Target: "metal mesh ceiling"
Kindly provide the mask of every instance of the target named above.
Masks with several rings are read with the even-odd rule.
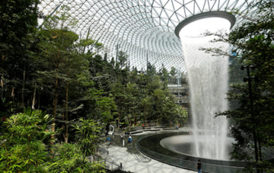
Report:
[[[44,15],[54,14],[59,10],[61,6],[65,5],[69,7],[70,19],[78,21],[76,25],[69,28],[84,37],[89,33],[89,37],[104,44],[105,50],[110,56],[115,56],[118,47],[119,51],[125,51],[129,56],[130,65],[141,69],[145,69],[147,61],[159,68],[163,64],[168,68],[173,66],[178,69],[184,70],[184,64],[180,39],[175,35],[174,30],[179,23],[190,17],[201,13],[213,11],[225,11],[230,12],[236,9],[241,12],[245,12],[248,4],[253,0],[41,0],[40,9]]]

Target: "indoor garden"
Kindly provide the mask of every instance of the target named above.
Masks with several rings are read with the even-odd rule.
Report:
[[[171,173],[175,172],[190,173],[196,172],[209,173],[274,173],[274,48],[274,25],[273,0],[140,0],[1,0],[0,5],[0,172],[68,172],[102,172]]]

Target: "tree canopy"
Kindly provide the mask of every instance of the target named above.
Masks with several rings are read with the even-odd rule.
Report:
[[[241,159],[250,159],[256,161],[255,167],[258,167],[257,171],[264,170],[269,171],[273,170],[273,164],[268,165],[269,163],[264,161],[270,159],[265,155],[269,148],[273,148],[274,134],[273,128],[274,126],[273,110],[274,104],[273,96],[274,86],[274,63],[273,54],[274,48],[273,39],[274,17],[273,13],[274,3],[270,0],[263,0],[253,4],[253,6],[248,10],[251,12],[247,16],[242,24],[232,30],[227,40],[233,47],[233,49],[237,54],[231,57],[240,63],[237,67],[243,70],[244,77],[243,82],[235,81],[234,82],[228,95],[230,100],[238,103],[229,111],[222,113],[230,118],[232,122],[232,132],[237,142],[234,146],[234,158]]]
[[[135,68],[129,66],[127,54],[121,51],[117,51],[117,57],[110,57],[97,53],[104,45],[89,37],[83,38],[69,29],[77,20],[68,23],[67,19],[71,17],[68,6],[61,6],[54,15],[45,17],[41,26],[37,26],[38,13],[37,8],[38,0],[25,0],[19,1],[3,0],[0,6],[0,116],[0,162],[0,171],[22,172],[81,172],[104,171],[104,165],[96,162],[89,163],[87,157],[94,154],[102,140],[103,128],[106,124],[117,122],[117,128],[136,126],[142,123],[156,122],[161,123],[170,122],[165,125],[171,125],[187,118],[181,107],[175,104],[173,96],[168,92],[167,85],[168,78],[172,76],[164,66],[159,72],[150,62],[146,71],[139,71]]]

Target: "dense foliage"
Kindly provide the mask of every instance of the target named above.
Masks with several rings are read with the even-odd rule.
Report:
[[[102,140],[101,136],[105,133],[103,127],[108,123],[116,124],[117,128],[129,127],[151,122],[168,125],[172,125],[186,119],[186,114],[180,106],[175,104],[174,97],[167,91],[167,84],[170,78],[174,78],[175,72],[174,67],[170,73],[163,67],[157,72],[156,68],[148,63],[147,71],[139,71],[128,66],[127,55],[123,52],[119,51],[116,58],[101,55],[102,44],[89,38],[81,38],[75,33],[69,30],[69,27],[74,25],[77,20],[66,20],[71,17],[67,6],[61,6],[54,15],[45,17],[43,25],[37,26],[38,13],[37,8],[38,0],[3,0],[0,6],[0,116],[0,172],[97,172],[104,171],[104,165],[99,162],[91,162],[86,158],[95,154],[99,144]]]
[[[4,122],[4,126],[7,130],[1,135],[0,163],[0,171],[3,172],[71,172],[104,172],[104,164],[97,162],[89,162],[86,156],[94,153],[88,153],[85,151],[89,148],[82,148],[81,146],[82,142],[71,144],[60,144],[50,145],[51,133],[48,129],[51,119],[49,115],[45,114],[38,110],[27,110],[26,112],[13,115]],[[99,144],[93,141],[94,137],[81,137],[78,139],[87,141],[94,146]],[[81,126],[88,120],[82,120],[79,125],[75,130],[77,131],[86,131],[86,127]]]
[[[29,59],[31,55],[31,49],[33,49],[34,33],[36,29],[38,12],[37,11],[37,0],[26,0],[22,1],[10,0],[4,0],[0,2],[0,71],[0,82],[1,90],[0,111],[0,115],[3,116],[2,112],[8,111],[10,113],[16,110],[13,109],[20,109],[24,107],[26,90],[25,86],[27,85],[26,80],[29,76],[25,73],[30,69],[28,58]]]
[[[240,63],[241,67],[245,74],[244,82],[234,83],[229,94],[230,101],[236,101],[238,106],[231,110],[223,113],[232,120],[232,132],[237,142],[234,147],[233,157],[242,160],[255,160],[255,167],[260,167],[256,172],[265,171],[273,171],[273,163],[267,162],[268,159],[267,154],[268,150],[274,147],[274,127],[274,116],[273,118],[274,97],[273,93],[274,89],[274,63],[273,54],[274,50],[273,39],[274,17],[273,13],[274,3],[270,0],[262,0],[254,3],[250,10],[251,11],[244,23],[234,29],[229,35],[228,42],[233,45],[234,48],[237,53],[233,58]]]
[[[16,114],[10,117],[4,124],[7,131],[1,135],[1,147],[0,151],[1,155],[0,160],[0,170],[9,172],[32,171],[37,170],[42,168],[41,165],[47,161],[48,157],[45,144],[50,134],[47,130],[47,122],[49,117],[48,115],[44,115],[39,111],[33,111],[29,110],[28,112]]]

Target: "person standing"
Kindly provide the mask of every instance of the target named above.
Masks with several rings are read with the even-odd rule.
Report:
[[[122,144],[123,148],[125,145],[125,135],[123,134],[120,135]]]
[[[199,158],[197,165],[197,167],[198,173],[202,173],[202,172],[201,169],[202,171],[201,167],[202,167],[200,159]]]
[[[132,139],[131,134],[129,134],[128,141],[128,143],[132,143]]]
[[[107,136],[109,131],[110,125],[109,121],[106,126],[105,136]]]

